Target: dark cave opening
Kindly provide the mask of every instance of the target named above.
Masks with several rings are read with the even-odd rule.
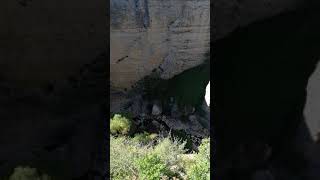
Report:
[[[237,30],[228,36],[213,43],[213,64],[213,102],[212,121],[216,143],[216,157],[217,176],[223,180],[234,179],[252,179],[254,173],[258,170],[273,167],[273,176],[275,180],[284,180],[293,178],[307,179],[303,171],[306,166],[304,156],[295,149],[294,138],[297,134],[297,130],[304,122],[303,111],[306,99],[306,89],[309,78],[315,69],[320,53],[320,24],[317,20],[320,16],[319,12],[313,11],[297,10],[267,19]],[[278,169],[285,169],[286,173]],[[273,150],[271,154],[268,150]]]

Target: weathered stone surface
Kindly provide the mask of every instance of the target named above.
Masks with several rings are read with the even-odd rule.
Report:
[[[185,70],[195,66],[202,62],[204,53],[209,52],[210,30],[210,4],[209,0],[173,0],[164,2],[160,0],[111,0],[110,4],[111,12],[111,32],[110,37],[111,53],[110,57],[111,69],[111,85],[118,89],[130,88],[136,82],[153,71],[159,71],[161,77],[167,79]],[[258,0],[254,1],[250,0],[244,0],[240,1],[236,0],[227,1],[223,0],[216,0],[211,2],[213,19],[212,23],[213,31],[212,41],[222,38],[239,27],[243,27],[249,24],[260,20],[296,9],[304,5],[302,0]]]
[[[205,53],[209,51],[210,29],[209,25],[210,21],[210,9],[209,0],[173,0],[169,1],[153,0],[111,0],[110,5],[111,10],[110,57],[110,65],[111,85],[116,88],[129,88],[136,82],[145,76],[150,74],[154,70],[159,71],[161,77],[167,79],[185,70],[202,63]]]

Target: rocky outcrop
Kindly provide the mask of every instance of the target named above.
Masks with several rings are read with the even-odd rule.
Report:
[[[110,35],[110,76],[111,84],[114,88],[123,90],[124,88],[129,89],[139,80],[148,75],[153,71],[159,72],[161,78],[168,79],[185,70],[200,64],[204,61],[205,53],[209,52],[210,30],[210,0],[172,0],[168,1],[156,0],[111,0],[110,5],[111,10]]]

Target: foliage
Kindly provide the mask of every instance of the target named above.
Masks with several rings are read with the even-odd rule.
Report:
[[[144,180],[163,179],[177,177],[180,179],[186,175],[190,177],[187,178],[193,180],[207,180],[210,175],[209,171],[210,165],[210,158],[209,139],[203,140],[199,148],[199,152],[196,154],[185,154],[185,143],[180,140],[173,138],[159,136],[155,139],[149,141],[150,134],[146,133],[136,135],[134,138],[123,136],[116,137],[112,136],[110,138],[110,169],[111,179],[120,180],[130,180],[135,179]],[[193,158],[180,158],[184,156]]]
[[[116,134],[127,135],[129,133],[131,126],[131,121],[127,118],[119,114],[115,114],[110,120],[110,130],[111,134]]]
[[[37,169],[28,167],[19,167],[15,168],[13,173],[9,178],[9,180],[52,180],[50,179],[52,178],[45,174],[41,175],[38,173]]]
[[[188,166],[187,171],[188,179],[193,180],[210,180],[210,138],[206,139],[204,139],[199,147],[199,151],[195,158],[195,162],[189,167]]]
[[[185,153],[186,151],[184,148],[186,143],[184,142],[182,142],[176,139],[171,139],[167,137],[168,138],[163,138],[159,139],[157,145],[155,146],[153,151],[161,158],[161,160],[165,162],[167,166],[173,166],[178,165],[178,155]]]
[[[142,146],[138,143],[136,141],[132,141],[130,138],[124,137],[118,137],[116,138],[112,136],[110,138],[110,170],[111,178],[117,180],[124,180],[128,179],[128,180],[137,175],[137,171],[136,167],[134,163],[136,160],[149,152],[149,150],[147,146]]]
[[[168,174],[169,174],[169,171],[166,165],[156,153],[150,153],[138,159],[136,162],[138,169],[139,176],[141,180],[159,180],[159,178]]]
[[[199,147],[199,151],[198,155],[202,158],[209,160],[210,160],[210,138],[205,138],[207,139],[203,139]]]
[[[150,134],[146,132],[140,134],[136,134],[134,138],[132,139],[135,141],[143,144],[147,144],[150,143],[156,139],[157,135],[158,134]]]

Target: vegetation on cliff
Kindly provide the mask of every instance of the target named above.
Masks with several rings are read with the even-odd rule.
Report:
[[[165,137],[161,134],[150,134],[146,132],[138,134],[130,135],[122,132],[130,130],[130,123],[122,123],[128,126],[115,126],[115,124],[119,124],[119,121],[126,122],[131,121],[120,115],[116,115],[110,119],[110,131],[115,133],[110,134],[110,178],[116,180],[130,180],[134,179],[141,180],[176,179],[199,180],[210,180],[210,138],[204,139],[198,149],[198,152],[186,153],[187,151],[185,147],[186,143],[177,138],[170,136]]]

